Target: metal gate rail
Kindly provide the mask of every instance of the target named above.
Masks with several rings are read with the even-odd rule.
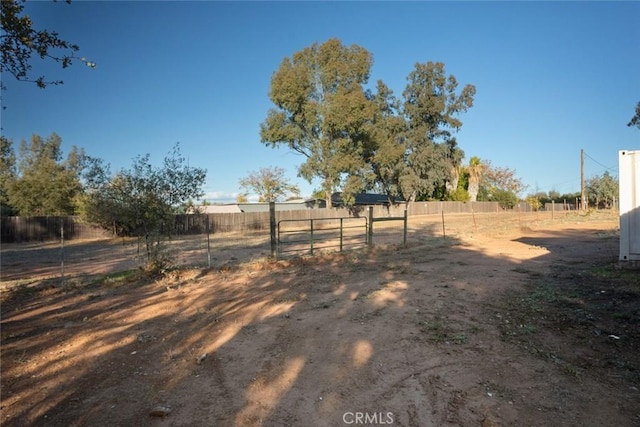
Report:
[[[338,217],[334,218],[301,219],[293,220],[282,220],[277,223],[277,254],[296,253],[307,251],[313,256],[315,248],[324,250],[337,248],[341,252],[347,247],[362,246],[366,246],[368,242],[367,239],[368,221],[366,217]],[[286,226],[293,223],[305,223],[309,226],[293,229],[287,229]],[[330,221],[340,222],[338,226],[330,227],[317,226]],[[346,235],[345,233],[359,228],[363,229],[362,234],[358,233],[350,234]],[[321,242],[336,242],[332,244],[325,244],[319,247],[315,244]],[[349,223],[358,222],[357,224],[350,225]],[[334,232],[339,230],[339,234]],[[288,247],[291,249],[284,249]]]

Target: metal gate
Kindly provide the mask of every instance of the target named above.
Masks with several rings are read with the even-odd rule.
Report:
[[[278,256],[285,254],[295,254],[308,253],[313,255],[316,251],[333,252],[367,247],[367,237],[368,223],[367,218],[346,217],[342,218],[304,219],[294,220],[280,220],[277,225],[277,252]]]

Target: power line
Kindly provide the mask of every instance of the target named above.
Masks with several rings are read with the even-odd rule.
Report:
[[[617,173],[618,168],[616,167],[608,167],[599,162],[592,157],[587,153],[585,151],[584,155],[593,161],[600,166],[610,171],[614,171]]]

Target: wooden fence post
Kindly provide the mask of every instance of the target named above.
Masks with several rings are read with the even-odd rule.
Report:
[[[472,215],[474,226],[474,232],[477,233],[477,224],[475,214],[475,212],[472,205],[471,209]]]
[[[405,247],[407,243],[407,239],[408,221],[408,214],[406,208],[404,211],[404,222],[403,239],[403,243]]]
[[[64,269],[64,218],[59,216],[60,220],[60,229],[61,247],[60,245],[61,251],[61,279],[63,285],[65,280]]]
[[[208,268],[211,268],[211,259],[210,238],[210,231],[209,220],[209,216],[210,215],[206,214],[206,223],[207,243],[207,252],[208,264]]]
[[[369,206],[368,209],[368,223],[367,244],[370,249],[373,245],[373,206]]]
[[[270,235],[271,257],[276,259],[277,253],[276,227],[275,203],[275,202],[269,202],[270,228]]]

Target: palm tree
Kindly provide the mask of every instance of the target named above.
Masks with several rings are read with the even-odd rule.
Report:
[[[477,197],[479,190],[480,182],[483,174],[486,168],[486,166],[479,157],[475,156],[470,159],[468,169],[469,177],[468,192],[470,197],[470,201],[474,202],[477,201]]]

